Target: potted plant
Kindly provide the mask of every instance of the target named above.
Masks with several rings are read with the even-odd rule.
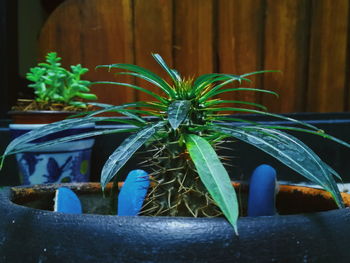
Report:
[[[34,89],[35,99],[31,100],[25,99],[19,99],[17,105],[8,113],[11,115],[13,122],[10,126],[12,137],[15,138],[33,129],[39,128],[46,124],[65,119],[69,116],[79,112],[91,110],[91,106],[82,100],[94,100],[98,98],[89,92],[90,81],[82,80],[81,76],[87,72],[88,68],[83,68],[80,64],[71,66],[71,71],[61,67],[61,58],[57,56],[57,52],[49,52],[46,57],[46,63],[39,63],[38,66],[31,68],[26,77],[29,81],[34,82],[28,86]],[[23,184],[33,184],[78,181],[88,181],[89,175],[89,162],[93,139],[83,140],[59,146],[54,146],[30,152],[17,153],[16,157],[19,168],[21,180]],[[93,129],[95,125],[91,124],[87,126],[75,127],[63,133],[57,133],[41,139],[43,141],[65,135],[75,134],[88,131]]]
[[[28,133],[12,141],[5,151],[3,157],[17,152],[99,135],[124,132],[132,132],[109,157],[101,173],[101,185],[103,190],[112,191],[108,182],[116,181],[119,169],[143,146],[148,157],[144,164],[149,166],[151,185],[139,217],[84,215],[64,215],[16,206],[11,201],[11,195],[14,202],[31,206],[39,201],[41,208],[48,206],[42,197],[46,195],[51,201],[53,192],[57,185],[8,189],[2,192],[0,204],[6,215],[0,221],[0,227],[11,224],[8,219],[30,214],[34,224],[41,226],[31,235],[36,237],[45,232],[50,234],[38,243],[33,245],[39,252],[34,254],[32,249],[30,259],[37,260],[41,257],[48,260],[78,260],[77,248],[85,262],[95,262],[99,260],[125,262],[224,262],[228,261],[247,262],[281,261],[286,262],[308,260],[327,263],[337,255],[338,262],[348,262],[349,258],[345,251],[349,240],[350,228],[346,227],[350,214],[345,205],[350,205],[349,196],[339,192],[335,178],[341,178],[333,169],[324,162],[305,144],[282,130],[305,132],[329,139],[348,147],[347,143],[331,136],[311,125],[283,116],[265,112],[265,106],[256,103],[217,99],[217,95],[228,92],[249,91],[277,94],[270,91],[253,88],[227,85],[235,83],[249,82],[248,76],[266,71],[237,75],[216,73],[203,75],[194,80],[182,78],[177,71],[170,69],[159,55],[153,54],[154,58],[173,80],[171,84],[143,67],[127,64],[102,65],[97,68],[120,69],[124,71],[116,74],[127,74],[150,82],[162,91],[161,96],[142,87],[127,83],[103,81],[95,83],[130,87],[151,95],[156,101],[129,103],[117,106],[101,104],[102,109],[92,112],[81,118],[63,120]],[[323,187],[326,191],[304,188],[282,187],[277,202],[279,207],[288,207],[285,211],[281,208],[280,213],[285,214],[297,211],[302,214],[253,218],[247,217],[238,219],[239,212],[238,204],[244,201],[238,199],[230,178],[216,151],[227,137],[233,137],[266,152],[311,181]],[[129,124],[127,128],[107,128],[38,143],[31,143],[45,135],[80,125],[103,121],[110,121]],[[291,121],[299,126],[293,127],[261,124],[230,115],[225,112],[251,112]],[[91,199],[91,194],[102,191],[95,185],[77,184],[70,187]],[[105,112],[123,114],[129,118],[99,116]],[[14,236],[24,228],[16,225],[16,220],[11,231]],[[76,240],[76,250],[64,244],[71,239]],[[6,256],[16,256],[11,245],[6,252]],[[59,229],[53,224],[59,219],[62,224]],[[153,120],[146,119],[141,115],[156,116]],[[27,246],[22,255],[28,256],[30,250]],[[252,109],[244,106],[252,106],[259,109]],[[333,248],[329,250],[327,240]],[[244,184],[240,189],[246,191]]]

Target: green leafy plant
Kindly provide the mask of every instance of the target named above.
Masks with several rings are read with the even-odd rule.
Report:
[[[148,158],[143,164],[150,166],[152,185],[143,206],[141,215],[194,216],[219,216],[223,214],[237,231],[238,205],[236,195],[229,176],[216,151],[220,143],[229,136],[254,146],[272,156],[311,181],[318,184],[331,193],[338,206],[343,208],[343,202],[335,180],[339,175],[316,155],[307,145],[282,130],[289,130],[309,133],[329,139],[346,146],[350,147],[347,143],[331,136],[311,125],[285,116],[265,112],[266,108],[262,105],[250,102],[218,99],[218,95],[229,92],[243,92],[250,91],[278,95],[272,91],[240,86],[244,82],[250,83],[249,76],[269,71],[261,71],[239,75],[213,73],[200,76],[193,80],[184,78],[176,71],[168,67],[159,54],[153,54],[154,58],[170,77],[171,83],[146,69],[135,65],[125,64],[101,65],[96,68],[106,68],[110,71],[115,69],[120,70],[116,74],[130,75],[148,82],[159,88],[162,94],[157,94],[143,87],[128,83],[103,81],[95,83],[98,84],[124,86],[144,92],[153,97],[155,101],[129,103],[117,106],[96,103],[92,104],[102,108],[79,118],[61,121],[30,132],[12,141],[8,146],[3,156],[26,150],[33,150],[39,147],[99,135],[124,132],[132,132],[110,156],[104,165],[101,176],[101,182],[103,189],[111,180],[117,180],[118,171],[143,145]],[[128,129],[109,128],[53,140],[48,142],[33,144],[32,141],[42,136],[82,124],[103,121],[109,121],[130,124]],[[253,113],[277,118],[292,122],[297,126],[274,126],[248,121],[234,114],[234,113]],[[105,112],[112,112],[125,115],[129,118],[100,116]],[[158,117],[151,121],[141,115]],[[227,86],[236,82],[236,86]],[[231,125],[236,122],[241,125]]]
[[[61,103],[72,106],[86,108],[86,103],[78,99],[95,100],[97,99],[96,95],[89,93],[90,91],[89,87],[92,82],[85,80],[81,80],[81,75],[85,74],[88,70],[87,68],[83,68],[80,64],[71,66],[71,71],[67,70],[60,65],[61,58],[57,56],[57,52],[49,52],[46,57],[46,63],[39,63],[37,67],[32,67],[25,77],[34,83],[28,86],[34,88],[34,92],[36,96],[36,101],[40,103]]]

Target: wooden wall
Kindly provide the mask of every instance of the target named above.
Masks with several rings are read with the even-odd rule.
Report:
[[[329,112],[346,111],[350,109],[350,87],[348,83],[349,47],[349,0],[344,0],[66,0],[56,8],[43,27],[39,40],[41,58],[49,51],[55,50],[63,57],[65,64],[81,63],[91,69],[86,78],[93,80],[112,80],[117,77],[102,70],[94,71],[95,65],[125,62],[147,67],[157,73],[164,74],[153,60],[150,53],[160,53],[170,66],[174,67],[185,76],[194,76],[205,73],[218,72],[241,74],[262,69],[279,69],[282,73],[267,74],[262,77],[255,77],[253,86],[277,91],[280,95],[279,99],[269,95],[249,93],[235,94],[233,98],[252,100],[266,104],[272,112],[294,112],[298,111],[319,112]],[[124,88],[97,86],[93,88],[102,102],[118,104],[136,99],[148,99],[143,95]]]

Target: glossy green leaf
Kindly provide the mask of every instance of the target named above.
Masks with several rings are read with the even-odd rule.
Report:
[[[208,74],[204,74],[198,77],[195,81],[193,85],[194,88],[198,90],[209,84],[219,81],[225,81],[231,79],[235,79],[240,82],[243,80],[243,78],[239,75],[228,74],[218,73],[210,73]],[[248,79],[244,79],[245,80],[249,82],[251,81]]]
[[[101,135],[120,133],[133,132],[139,129],[136,128],[124,129],[119,128],[117,129],[104,129],[78,134],[68,136],[43,142],[41,143],[35,143],[21,144],[20,147],[17,147],[15,152],[11,152],[11,154],[15,154],[20,152],[24,152],[33,151],[47,147],[73,141],[78,140],[89,138]]]
[[[214,90],[209,92],[200,98],[199,102],[203,102],[208,99],[212,97],[220,94],[223,93],[235,91],[235,92],[240,91],[249,91],[265,93],[274,95],[278,97],[278,94],[275,92],[267,90],[252,88],[231,88],[227,89],[221,89],[217,90],[217,89]]]
[[[215,105],[221,104],[225,103],[224,104],[228,103],[237,104],[248,105],[263,109],[264,110],[268,110],[266,109],[268,108],[261,104],[249,102],[244,101],[232,100],[221,100],[215,99],[217,100],[208,101],[203,104],[207,107],[209,107]]]
[[[174,93],[169,91],[169,89],[168,88],[164,88],[163,86],[153,79],[146,76],[142,74],[131,72],[122,72],[118,73],[114,73],[117,75],[128,75],[140,78],[141,79],[145,80],[154,85],[158,87],[166,93],[170,98],[174,98]]]
[[[189,111],[191,106],[191,102],[187,100],[175,100],[177,101],[173,101],[169,106],[168,111],[168,120],[170,124],[173,129],[177,129],[181,123],[185,120],[187,115]]]
[[[88,102],[90,103],[86,103],[93,106],[96,106],[102,108],[114,107],[115,105],[105,103],[93,102]]]
[[[330,135],[326,133],[322,130],[316,130],[318,131],[312,130],[296,127],[286,126],[270,125],[266,125],[263,127],[274,129],[284,130],[288,130],[300,132],[308,133],[322,137],[326,139],[331,140],[344,146],[348,148],[350,148],[350,144],[342,140]]]
[[[171,94],[171,97],[175,97],[175,93],[171,86],[163,79],[151,71],[139,66],[130,64],[113,64],[111,65],[102,65],[95,67],[98,68],[107,68],[110,70],[113,68],[119,69],[123,69],[135,72],[145,76],[159,83],[160,87],[168,94]]]
[[[254,146],[272,156],[311,181],[323,187],[331,193],[339,207],[343,207],[343,202],[336,183],[332,175],[332,171],[328,169],[329,166],[324,163],[311,149],[298,139],[290,135],[277,130],[269,129],[261,127],[248,126],[246,127],[237,127],[233,128],[219,127],[214,128],[215,131],[232,136],[238,139]]]
[[[258,74],[269,73],[281,73],[281,71],[279,70],[260,70],[262,71],[258,71],[242,74],[241,77],[245,77],[254,75]]]
[[[132,156],[136,151],[154,135],[156,131],[165,125],[163,121],[145,127],[135,134],[130,136],[122,142],[120,146],[110,155],[104,166],[102,170],[101,177],[101,183],[103,190],[108,182],[110,182],[117,173]]]
[[[252,121],[240,118],[235,118],[223,116],[210,116],[212,115],[208,114],[207,119],[212,121],[216,123],[221,124],[222,123],[227,125],[228,124],[231,122],[236,123],[243,124],[241,125],[246,124],[258,126],[262,124]]]
[[[220,161],[215,151],[209,143],[205,139],[193,134],[185,135],[186,146],[191,157],[194,163],[200,178],[211,196],[220,208],[227,219],[232,224],[237,234],[237,221],[239,213],[238,208],[238,204],[236,194],[231,182],[229,175]]]
[[[96,84],[102,84],[115,85],[129,87],[143,92],[155,98],[165,104],[167,104],[167,100],[156,94],[157,93],[151,92],[151,91],[141,87],[134,85],[126,83],[119,82],[105,81],[97,81],[93,83]]]
[[[103,110],[103,111],[107,110],[107,111],[111,110],[112,112],[114,109],[114,107],[120,107],[120,106],[124,108],[133,107],[137,107],[152,108],[162,110],[164,110],[168,107],[165,105],[158,102],[153,101],[149,102],[140,101],[138,102],[123,104],[119,106],[115,106],[110,104],[100,103],[87,103],[90,105],[97,106],[104,109]],[[90,113],[94,113],[97,111],[92,111],[94,112],[88,112]]]
[[[124,123],[126,122],[123,119],[114,117],[94,117],[94,115],[102,113],[107,111],[106,109],[102,109],[91,113],[85,117],[79,118],[67,119],[46,125],[38,129],[35,129],[18,137],[11,141],[11,142],[7,147],[3,155],[4,156],[10,155],[14,152],[18,152],[19,150],[18,148],[22,146],[30,143],[35,140],[53,133],[60,131],[78,127],[79,126],[89,124],[95,124],[96,122],[107,121],[111,121],[111,120]],[[133,106],[133,104],[123,104],[125,105],[115,106],[111,107],[115,110],[121,110],[127,107]],[[142,119],[135,118],[141,123],[144,122]],[[133,122],[128,124],[135,125],[137,123]]]
[[[11,141],[11,142],[7,147],[4,153],[4,156],[11,154],[13,151],[17,151],[17,148],[24,144],[27,144],[37,139],[56,132],[76,127],[82,125],[89,124],[93,124],[99,121],[105,121],[109,117],[86,117],[88,118],[76,119],[68,119],[50,124],[48,124],[38,129],[35,129],[18,137]]]
[[[205,94],[201,96],[200,101],[205,101],[209,98],[213,96],[212,94],[214,94],[223,87],[237,80],[233,78],[234,79],[230,79],[223,82],[219,84],[214,86]]]
[[[139,114],[143,114],[149,116],[154,116],[158,117],[163,116],[161,115],[163,114],[158,111],[147,110],[131,109],[125,109],[122,111],[133,112]],[[120,112],[122,112],[121,110]]]
[[[240,84],[243,80],[249,82],[251,81],[249,79],[241,78],[240,76],[229,74],[223,74],[215,73],[213,74],[206,74],[201,76],[196,79],[193,85],[193,92],[196,96],[197,95],[201,94],[208,87],[215,85],[215,83],[222,82],[226,82],[225,85],[229,83],[229,82],[238,81]]]
[[[95,116],[103,113],[110,112],[116,112],[124,115],[141,123],[145,123],[147,122],[140,117],[128,111],[127,107],[139,107],[139,104],[137,103],[133,103],[125,104],[118,106],[112,106],[107,104],[95,103],[94,105],[96,106],[103,107],[103,109],[98,110],[91,112],[87,115],[87,117],[91,116]],[[138,125],[134,123],[130,123],[128,124],[136,125]],[[128,123],[126,120],[124,123]],[[122,122],[124,121],[119,121]]]
[[[251,109],[242,108],[234,107],[223,107],[219,108],[205,108],[205,111],[211,112],[227,111],[241,112],[245,112],[263,115],[273,117],[279,119],[281,119],[292,122],[292,123],[307,127],[316,131],[318,131],[320,130],[316,127],[308,123],[301,121],[288,117],[281,115],[267,112]]]
[[[162,58],[159,54],[152,54],[152,55],[159,65],[165,70],[175,83],[182,80],[181,79],[181,78],[177,71],[170,69]]]

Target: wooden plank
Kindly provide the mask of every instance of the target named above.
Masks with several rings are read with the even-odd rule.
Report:
[[[172,0],[150,0],[146,1],[142,0],[135,0],[134,5],[135,22],[134,26],[135,34],[135,63],[140,66],[144,67],[165,78],[170,81],[167,75],[157,63],[151,55],[151,53],[157,53],[161,55],[168,65],[168,66],[173,67],[172,53],[173,36],[172,38],[172,23],[173,19],[172,12]],[[160,92],[159,88],[153,86],[144,81],[137,80],[137,84],[147,88],[156,93],[159,94]],[[155,100],[150,96],[141,92],[137,93],[139,100]]]
[[[308,100],[307,111],[329,112],[343,111],[345,103],[346,57],[348,33],[349,9],[349,1],[337,0],[314,0],[312,3],[312,14],[311,37],[309,65],[308,94]]]
[[[175,28],[174,66],[185,77],[193,77],[201,74],[213,72],[214,66],[214,57],[213,44],[214,40],[213,15],[213,0],[174,0]]]
[[[217,27],[218,35],[218,68],[220,72],[225,73],[241,74],[256,71],[262,69],[262,49],[264,1],[256,0],[248,0],[244,1],[236,0],[220,0],[218,3],[218,23]],[[259,95],[254,92],[241,92],[237,93],[222,94],[222,98],[233,100],[239,100],[255,102],[259,102]],[[257,77],[251,77],[253,82],[249,87],[259,88],[261,84],[261,78]]]
[[[280,95],[278,99],[274,96],[263,94],[263,103],[273,112],[288,112],[303,111],[306,99],[307,69],[308,42],[309,28],[309,0],[288,0],[280,1],[268,0],[266,8],[266,21],[264,59],[264,65],[265,69],[275,69],[280,70],[283,74],[275,73],[268,73],[264,75],[264,88],[275,91]]]
[[[89,68],[90,72],[85,75],[88,80],[116,80],[116,77],[104,70],[93,70],[96,66],[101,64],[124,63],[133,63],[132,14],[132,0],[106,0],[102,1],[94,0],[67,0],[56,9],[48,19],[42,30],[39,40],[39,49],[42,58],[49,51],[57,51],[63,59],[64,65],[68,65],[80,63]],[[118,104],[134,100],[134,91],[123,87],[105,86],[99,85],[92,88],[94,92],[98,95],[100,102]],[[118,77],[118,81],[132,80],[130,78],[122,77]]]

